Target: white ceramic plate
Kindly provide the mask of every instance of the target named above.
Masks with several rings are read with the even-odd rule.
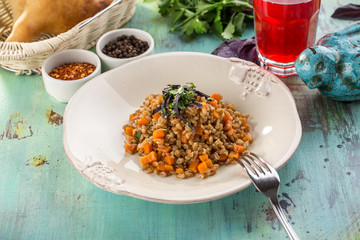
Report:
[[[215,92],[222,94],[225,102],[235,104],[240,112],[251,114],[249,121],[252,129],[251,133],[255,139],[249,150],[262,156],[277,169],[286,163],[297,149],[300,141],[302,132],[301,125],[294,100],[289,90],[279,79],[252,63],[236,59],[227,59],[207,54],[182,52],[176,52],[151,55],[129,63],[99,76],[90,81],[78,90],[68,104],[64,114],[63,141],[65,152],[73,166],[84,176],[97,186],[113,193],[128,195],[152,201],[171,203],[190,203],[207,201],[227,196],[241,190],[250,185],[250,181],[240,165],[235,165],[220,167],[215,175],[203,180],[196,177],[183,180],[178,179],[174,176],[163,178],[154,174],[148,174],[142,171],[138,155],[129,155],[124,153],[124,144],[125,136],[121,127],[128,121],[129,115],[139,108],[148,93],[159,93],[168,84],[184,84],[188,82],[194,82],[199,90],[210,95]]]

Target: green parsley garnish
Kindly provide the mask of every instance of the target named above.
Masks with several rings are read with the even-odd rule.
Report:
[[[137,140],[138,142],[140,140],[142,133],[141,132],[137,132],[137,135],[136,133],[135,137]]]
[[[253,7],[248,0],[160,0],[158,5],[159,7],[159,13],[164,17],[168,17],[170,23],[171,31],[180,30],[187,40],[191,40],[197,35],[198,35],[210,32],[226,40],[231,39],[236,35],[240,36],[245,28],[245,18],[253,19]]]

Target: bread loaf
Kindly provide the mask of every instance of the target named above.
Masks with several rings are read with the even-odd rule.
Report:
[[[107,7],[113,0],[8,0],[13,12],[14,23],[12,31],[6,40],[6,42],[30,42],[34,37],[43,32],[57,35],[67,31],[80,22],[94,15],[101,10]]]

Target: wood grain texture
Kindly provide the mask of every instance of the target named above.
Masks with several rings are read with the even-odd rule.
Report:
[[[37,76],[18,76],[0,68],[0,159],[1,163],[0,186],[0,239],[192,239],[288,239],[285,232],[276,218],[266,198],[251,187],[225,198],[209,202],[184,205],[172,205],[149,202],[126,196],[116,195],[97,188],[74,169],[65,156],[62,146],[62,125],[60,120],[66,106],[49,97],[44,88],[41,77]],[[351,240],[360,239],[360,182],[360,151],[359,134],[360,106],[359,102],[342,103],[327,99],[316,90],[309,90],[297,77],[282,79],[292,91],[300,116],[303,128],[303,135],[299,148],[289,162],[278,172],[282,181],[279,196],[281,205],[295,230],[301,239],[325,239],[330,240],[347,239]],[[139,2],[134,17],[126,26],[144,29],[155,37],[155,52],[182,51],[211,52],[221,43],[220,39],[207,35],[201,37],[190,43],[184,41],[178,33],[170,33],[166,20],[158,15],[156,9],[156,1]],[[343,0],[324,0],[321,9],[318,37],[349,22],[330,19],[331,12],[338,6],[352,2]],[[250,22],[242,39],[253,36],[253,27]],[[39,160],[45,160],[41,164],[37,164]]]

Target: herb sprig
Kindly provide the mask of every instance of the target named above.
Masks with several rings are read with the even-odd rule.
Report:
[[[211,32],[225,40],[230,39],[237,35],[241,35],[245,27],[245,17],[252,19],[252,5],[248,4],[248,0],[160,0],[159,5],[159,11],[162,16],[168,16],[170,21],[171,31],[181,30],[187,40],[190,40],[194,38],[196,34],[200,35],[209,32]]]
[[[179,111],[185,109],[188,107],[202,107],[202,104],[196,101],[196,96],[205,97],[208,101],[212,101],[211,97],[195,89],[197,87],[192,83],[186,83],[190,85],[186,85],[182,86],[178,85],[169,85],[162,91],[163,97],[163,101],[160,107],[156,108],[153,112],[153,114],[157,113],[157,112],[161,111],[163,118],[166,119],[168,115],[168,111],[170,114],[174,114],[178,115],[180,119],[194,131],[195,129],[186,119]]]
[[[142,133],[141,132],[137,132],[136,136],[135,134],[135,138],[138,142],[140,140]]]

